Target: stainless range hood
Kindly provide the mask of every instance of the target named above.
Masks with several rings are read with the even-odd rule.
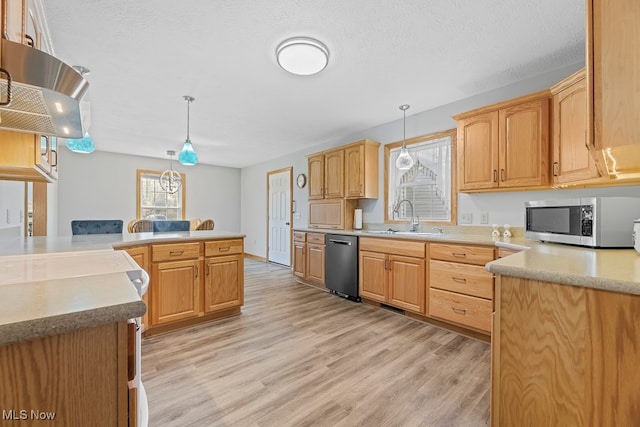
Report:
[[[0,104],[5,104],[9,101],[8,105],[0,105],[0,128],[68,138],[82,138],[88,128],[88,115],[82,111],[89,109],[81,100],[90,85],[78,71],[52,56],[37,49],[2,38],[1,42],[0,73]]]

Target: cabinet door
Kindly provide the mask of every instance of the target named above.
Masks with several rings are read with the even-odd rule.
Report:
[[[25,4],[26,0],[2,0],[2,15],[0,18],[0,25],[2,25],[2,37],[17,43],[24,43],[24,38],[23,38],[25,26],[24,13],[26,6]]]
[[[491,112],[458,121],[457,152],[459,189],[466,190],[493,188],[498,186],[498,111]]]
[[[585,80],[582,79],[553,96],[553,138],[552,149],[553,157],[552,170],[554,183],[565,183],[579,180],[583,180],[600,177],[597,168],[587,146],[587,97]]]
[[[544,98],[500,110],[499,115],[499,183],[499,187],[522,187],[547,185],[549,181],[549,98]]]
[[[186,260],[185,261],[165,262],[153,264],[151,282],[151,291],[150,296],[152,307],[151,313],[153,325],[169,323],[174,321],[196,317],[200,314],[199,260]]]
[[[307,252],[306,278],[320,284],[325,284],[325,245],[307,244],[306,250]]]
[[[325,185],[324,198],[342,198],[344,195],[344,150],[337,150],[325,154],[324,163],[325,161],[324,179]]]
[[[305,278],[306,268],[306,258],[305,243],[299,242],[294,242],[294,247],[293,261],[294,259],[293,273],[296,277]]]
[[[345,149],[345,186],[346,192],[345,197],[350,198],[361,198],[365,196],[364,188],[365,180],[365,154],[364,145],[358,145]]]
[[[640,38],[640,3],[636,0],[619,0],[613,1],[587,0],[588,20],[587,29],[589,33],[587,51],[591,93],[589,99],[593,116],[594,144],[597,149],[602,149],[640,143],[640,68],[640,50],[637,45]]]
[[[234,307],[240,307],[243,303],[243,255],[233,255],[208,258],[205,261],[206,265],[204,295],[204,308],[205,312],[212,312],[218,310]]]
[[[373,252],[360,251],[359,256],[359,293],[361,297],[381,302],[386,302],[386,291],[387,271],[388,259],[386,254]]]
[[[389,289],[388,300],[390,304],[399,307],[419,313],[425,313],[426,302],[425,259],[389,255]]]
[[[324,195],[324,155],[319,155],[308,158],[308,177],[309,199],[322,199]]]

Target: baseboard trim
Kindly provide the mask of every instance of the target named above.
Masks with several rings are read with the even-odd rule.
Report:
[[[266,258],[255,255],[245,252],[244,253],[244,257],[247,258],[262,262],[266,263],[267,262],[268,262]]]

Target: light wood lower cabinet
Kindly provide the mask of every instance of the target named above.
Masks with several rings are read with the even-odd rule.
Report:
[[[127,426],[129,416],[128,399],[128,329],[126,320],[60,334],[0,346],[0,402],[2,406],[2,419],[0,425],[87,426]]]
[[[484,265],[495,258],[495,248],[487,247],[451,244],[431,243],[429,250],[430,256],[429,267],[429,310],[428,314],[432,317],[451,322],[489,334],[491,330],[491,317],[493,310],[494,278],[492,274],[484,269]]]
[[[243,243],[241,239],[227,241],[205,242],[205,249],[204,307],[204,312],[208,313],[230,308],[242,306],[244,301],[244,274]]]
[[[244,252],[242,239],[189,242],[172,244],[157,244],[151,245],[152,274],[149,292],[150,302],[150,323],[148,333],[160,332],[182,326],[238,313],[244,302]]]
[[[294,241],[293,244],[293,274],[297,277],[304,279],[306,276],[306,233],[304,232],[294,231],[293,236]]]
[[[359,292],[361,297],[384,303],[415,312],[424,314],[426,305],[425,292],[426,287],[425,278],[425,243],[373,238],[360,238],[359,267]]]
[[[151,284],[152,290],[151,296],[152,308],[152,325],[158,325],[196,317],[200,315],[200,282],[199,277],[200,261],[197,259],[180,261],[153,263]]]
[[[638,365],[640,351],[640,296],[504,276],[496,278],[496,298],[492,348],[492,393],[491,426],[636,426],[640,417],[640,371]]]
[[[308,283],[322,287],[325,287],[325,235],[322,233],[316,233],[294,232],[294,264],[293,269],[294,275]]]

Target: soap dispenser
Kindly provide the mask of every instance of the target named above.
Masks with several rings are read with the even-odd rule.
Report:
[[[512,234],[509,228],[510,228],[510,226],[509,224],[505,224],[504,227],[503,238],[505,238],[506,239],[511,237],[512,235]]]
[[[500,234],[499,226],[496,224],[494,224],[492,225],[493,229],[491,234],[492,238],[499,238],[501,233]]]

